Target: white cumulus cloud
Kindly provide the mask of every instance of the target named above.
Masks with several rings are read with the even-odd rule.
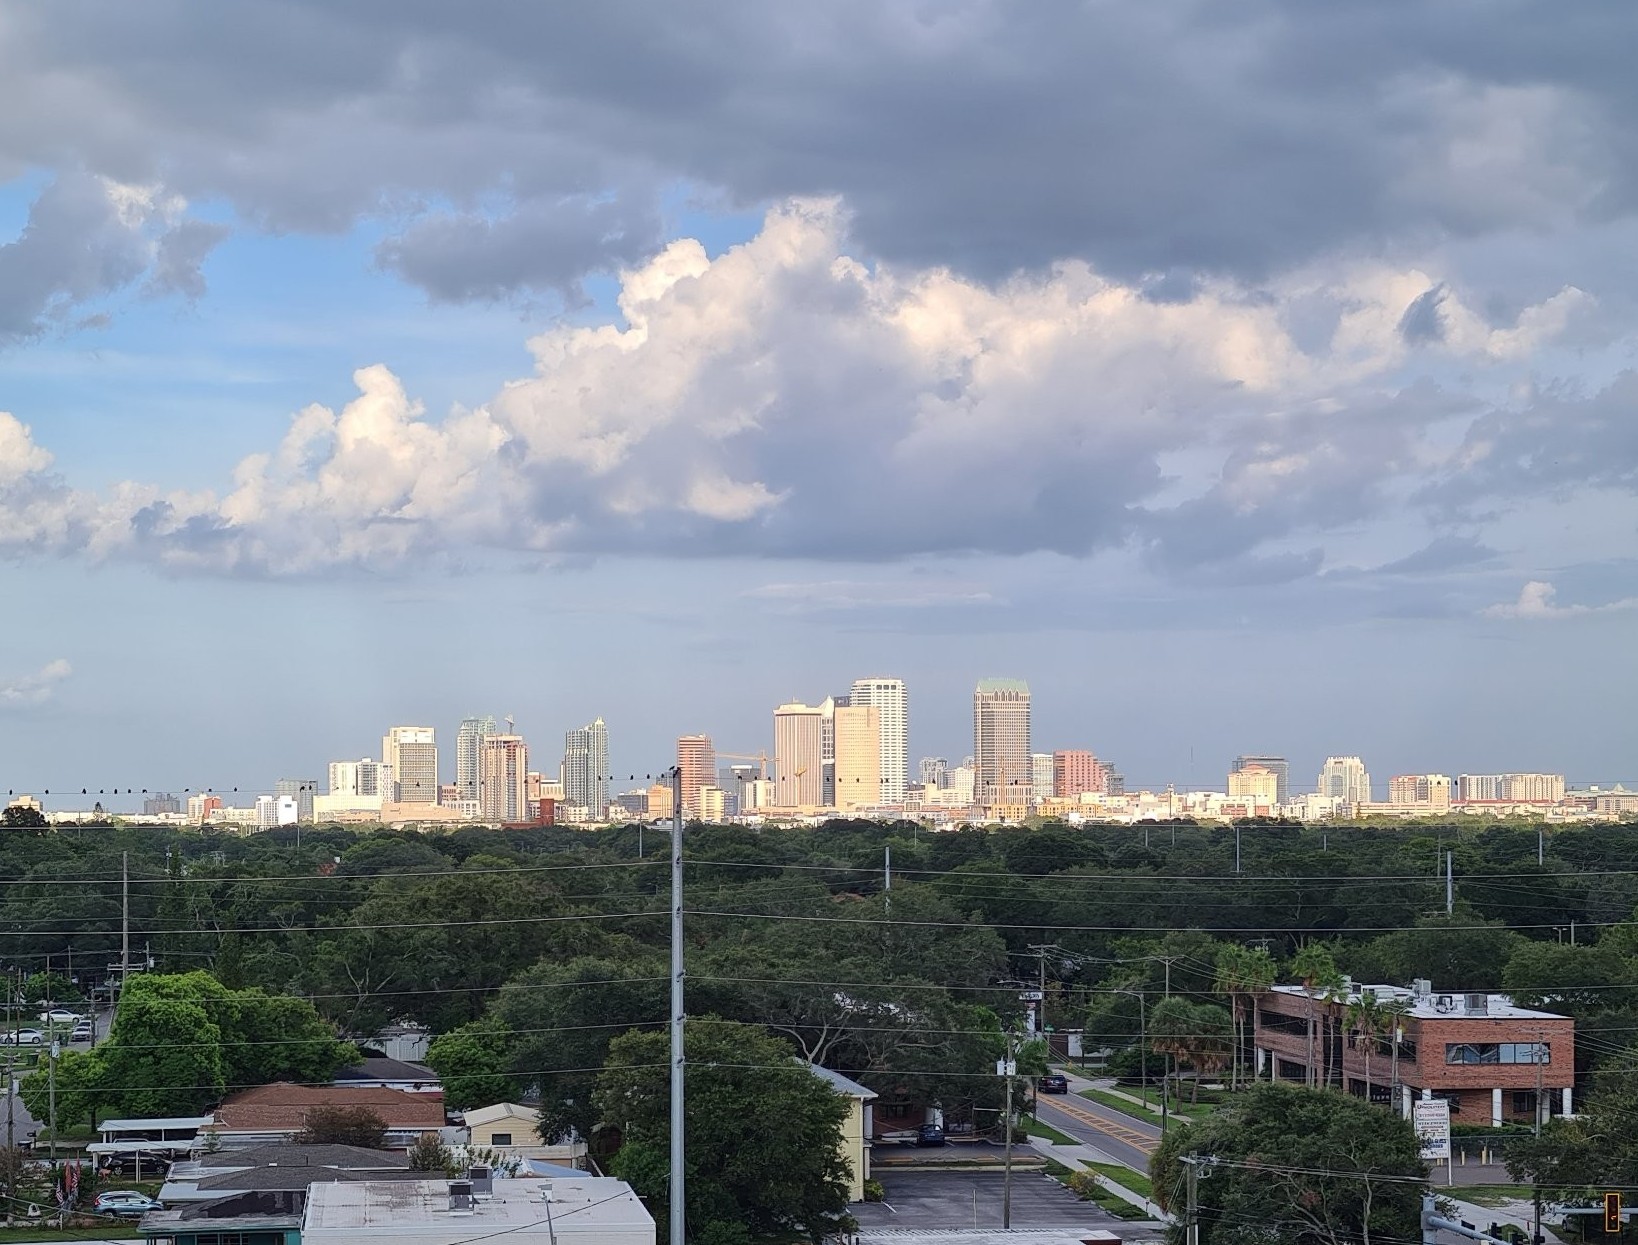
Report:
[[[55,659],[34,672],[5,682],[0,682],[0,708],[39,705],[51,699],[57,686],[72,674],[71,664],[66,659]]]
[[[1556,620],[1591,614],[1628,611],[1638,608],[1638,598],[1628,598],[1596,606],[1577,604],[1561,605],[1556,602],[1556,588],[1552,583],[1543,581],[1528,581],[1523,587],[1517,600],[1511,603],[1499,603],[1485,608],[1482,613],[1487,617],[1521,620]]]

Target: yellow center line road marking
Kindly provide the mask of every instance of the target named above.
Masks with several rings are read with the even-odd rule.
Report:
[[[1159,1144],[1158,1139],[1107,1119],[1073,1103],[1067,1102],[1051,1102],[1051,1106],[1083,1124],[1145,1152],[1152,1154]]]

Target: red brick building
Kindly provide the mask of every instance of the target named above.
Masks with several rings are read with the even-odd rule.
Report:
[[[1428,981],[1419,981],[1411,987],[1345,985],[1344,997],[1328,1000],[1310,996],[1301,986],[1277,986],[1259,997],[1253,1039],[1258,1072],[1277,1080],[1336,1087],[1408,1113],[1415,1098],[1436,1098],[1450,1101],[1453,1122],[1471,1124],[1528,1123],[1573,1111],[1574,1023],[1570,1017],[1518,1007],[1505,994],[1437,992]],[[1380,1004],[1396,1003],[1405,1009],[1395,1025],[1392,1015],[1374,1038],[1349,1019],[1350,1006],[1370,992]]]

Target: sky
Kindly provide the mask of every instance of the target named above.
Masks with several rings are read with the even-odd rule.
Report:
[[[0,584],[0,790],[266,789],[374,753],[391,723],[436,725],[450,770],[460,717],[510,714],[550,769],[565,730],[602,715],[620,774],[662,770],[680,733],[710,732],[724,751],[770,750],[773,705],[839,693],[865,674],[908,681],[912,757],[971,752],[971,689],[983,676],[1028,679],[1038,748],[1089,747],[1140,785],[1216,786],[1238,752],[1286,754],[1299,790],[1328,754],[1361,754],[1374,774],[1548,770],[1580,783],[1638,782],[1638,363],[1638,16],[1628,3],[1407,2],[974,0],[449,5],[425,0],[0,3]]]

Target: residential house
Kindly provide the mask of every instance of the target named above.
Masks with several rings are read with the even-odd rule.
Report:
[[[365,1179],[389,1179],[409,1174],[408,1157],[403,1151],[374,1150],[344,1145],[311,1145],[278,1144],[217,1151],[174,1163],[158,1196],[168,1206],[219,1200],[242,1193],[260,1191],[304,1191],[315,1180]]]
[[[380,1117],[386,1125],[386,1145],[390,1148],[407,1150],[421,1134],[431,1131],[459,1140],[454,1132],[447,1133],[442,1092],[410,1092],[393,1088],[312,1087],[286,1082],[277,1082],[234,1093],[223,1101],[206,1127],[222,1148],[240,1148],[288,1142],[305,1127],[308,1111],[321,1106],[366,1108]]]
[[[536,1131],[539,1120],[538,1108],[516,1103],[504,1102],[466,1110],[463,1117],[471,1147],[492,1149],[504,1155],[574,1165],[584,1163],[586,1145],[579,1140],[558,1144],[544,1144]]]
[[[139,1221],[138,1232],[151,1245],[300,1245],[304,1205],[303,1194],[289,1192],[253,1192],[149,1212]]]
[[[1442,1099],[1450,1103],[1453,1122],[1498,1126],[1510,1122],[1530,1122],[1573,1111],[1575,1032],[1571,1017],[1518,1006],[1506,995],[1482,992],[1438,992],[1424,979],[1409,987],[1356,985],[1347,979],[1333,997],[1314,997],[1298,985],[1277,986],[1259,996],[1253,1037],[1257,1069],[1273,1079],[1330,1086],[1395,1108],[1408,1117],[1414,1099]],[[1368,996],[1404,1009],[1396,1024],[1389,1015],[1378,1033],[1364,1032],[1352,1007]]]
[[[98,1127],[101,1139],[87,1145],[86,1150],[100,1162],[138,1162],[151,1159],[170,1160],[189,1153],[196,1145],[199,1130],[213,1123],[213,1116],[128,1118],[104,1120]]]
[[[870,1140],[873,1134],[872,1104],[877,1097],[875,1092],[830,1069],[814,1064],[806,1064],[810,1071],[828,1084],[849,1102],[849,1111],[842,1124],[838,1147],[849,1171],[849,1202],[863,1202],[865,1195],[865,1184],[870,1178]]]
[[[414,1093],[443,1093],[439,1076],[429,1067],[423,1064],[380,1056],[367,1056],[357,1063],[338,1070],[334,1075],[332,1084],[355,1088],[388,1088]]]

